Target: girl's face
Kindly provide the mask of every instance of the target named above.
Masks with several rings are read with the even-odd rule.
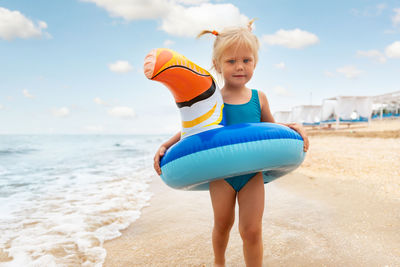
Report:
[[[225,87],[242,89],[247,82],[251,79],[255,68],[255,60],[254,56],[253,51],[249,48],[242,46],[237,47],[233,46],[225,50],[221,58],[220,63],[216,68],[217,72],[221,73],[223,77],[225,83]]]

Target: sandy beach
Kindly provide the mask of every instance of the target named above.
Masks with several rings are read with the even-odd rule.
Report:
[[[304,162],[297,170],[265,186],[266,192],[265,209],[263,221],[264,266],[400,266],[400,173],[400,120],[388,120],[349,126],[342,126],[338,129],[308,128],[311,146]],[[213,258],[211,239],[213,216],[208,192],[190,192],[174,190],[166,186],[157,175],[153,175],[150,189],[153,195],[148,206],[143,208],[141,216],[126,229],[122,231],[122,236],[104,243],[107,254],[104,266],[212,266]],[[242,246],[236,221],[230,236],[230,240],[226,254],[227,266],[244,266]],[[0,249],[0,266],[6,266],[13,259],[6,253]]]
[[[400,140],[396,134],[400,131],[400,120],[370,123],[369,127],[365,125],[346,127],[336,130],[309,129],[311,146],[305,161],[296,171],[265,186],[266,190],[266,205],[263,222],[264,266],[400,266],[400,182]],[[108,241],[104,245],[107,251],[105,266],[212,266],[212,256],[211,233],[213,221],[211,205],[208,192],[187,192],[170,189],[155,175],[151,187],[154,195],[149,206],[143,209],[141,217],[122,233],[121,237]],[[237,220],[231,233],[226,256],[228,266],[244,266],[241,241],[237,228]]]

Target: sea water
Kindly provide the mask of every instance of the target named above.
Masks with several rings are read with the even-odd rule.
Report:
[[[12,261],[0,262],[0,266],[101,266],[107,253],[102,246],[104,241],[120,236],[120,231],[139,218],[141,209],[148,204],[151,197],[149,190],[149,183],[154,172],[152,168],[152,158],[157,147],[166,138],[162,136],[124,136],[90,135],[0,135],[0,255],[8,254]]]

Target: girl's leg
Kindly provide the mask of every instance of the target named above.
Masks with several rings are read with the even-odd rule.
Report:
[[[263,252],[262,231],[262,220],[264,208],[264,199],[265,195],[264,190],[264,185],[262,173],[259,173],[249,181],[238,193],[239,215],[239,231],[243,241],[243,249],[245,261],[247,267],[253,266],[262,267]]]
[[[215,266],[225,266],[225,253],[227,245],[229,238],[229,234],[231,229],[234,222],[235,214],[235,210],[236,192],[226,181],[222,180],[218,180],[210,183],[209,189],[214,213],[214,225],[212,235],[212,239],[214,254],[214,262]]]

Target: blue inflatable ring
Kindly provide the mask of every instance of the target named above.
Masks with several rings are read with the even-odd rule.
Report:
[[[303,140],[299,134],[288,127],[272,123],[244,123],[219,128],[199,133],[185,138],[168,149],[161,160],[162,179],[169,186],[176,189],[193,190],[207,190],[211,181],[243,174],[262,172],[265,184],[290,172],[295,169],[303,162],[305,154],[303,150]]]

